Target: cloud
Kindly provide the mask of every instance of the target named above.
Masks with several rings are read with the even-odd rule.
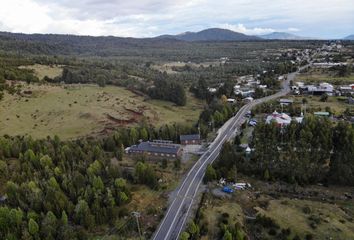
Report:
[[[137,0],[1,0],[0,17],[0,30],[30,33],[66,33],[86,35],[108,35],[142,37],[148,37],[163,34],[174,34],[186,31],[197,31],[209,27],[221,27],[252,35],[264,34],[274,31],[281,31],[296,32],[304,36],[338,37],[354,33],[354,5],[351,0],[274,0],[270,2],[265,0]]]
[[[287,30],[287,31],[292,32],[299,32],[300,30],[301,29],[289,27]]]
[[[270,33],[275,31],[274,29],[270,28],[258,28],[260,27],[252,28],[248,28],[244,26],[245,25],[239,23],[239,24],[234,25],[230,24],[219,24],[217,27],[231,30],[237,32],[243,33],[249,35],[260,35]]]
[[[0,21],[1,25],[5,26],[5,30],[25,32],[42,32],[47,26],[47,22],[52,21],[48,14],[49,9],[38,4],[30,0],[11,0],[1,4],[0,13]]]

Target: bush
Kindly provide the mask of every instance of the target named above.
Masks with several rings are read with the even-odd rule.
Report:
[[[302,209],[305,214],[310,214],[311,212],[311,210],[309,206],[306,206]]]

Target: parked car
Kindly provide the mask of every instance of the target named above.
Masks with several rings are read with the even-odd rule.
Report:
[[[232,193],[235,191],[231,188],[226,186],[224,187],[223,187],[222,191],[226,193]]]

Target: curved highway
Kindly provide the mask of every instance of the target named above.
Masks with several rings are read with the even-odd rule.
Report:
[[[155,240],[169,240],[178,239],[178,238],[184,227],[188,216],[198,191],[199,187],[202,182],[207,165],[213,162],[217,157],[224,143],[232,138],[237,130],[241,125],[243,123],[245,114],[256,105],[285,95],[290,93],[289,82],[295,78],[299,71],[309,66],[307,65],[302,67],[296,72],[288,74],[286,79],[283,83],[282,90],[273,95],[258,99],[245,105],[237,112],[235,116],[225,123],[223,127],[219,129],[219,134],[210,146],[208,151],[204,153],[187,174],[180,185],[177,192],[164,217],[152,239]]]

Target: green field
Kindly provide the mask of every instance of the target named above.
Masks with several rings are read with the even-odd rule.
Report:
[[[45,85],[36,85],[32,84],[24,87],[22,92],[27,91],[21,95],[23,96],[6,94],[4,98],[0,103],[0,135],[6,134],[11,135],[23,135],[28,134],[35,138],[40,138],[57,135],[64,139],[69,139],[99,133],[106,129],[111,129],[120,126],[129,126],[137,124],[143,119],[147,119],[149,123],[158,126],[175,122],[180,123],[191,123],[196,121],[203,106],[201,102],[188,95],[187,105],[182,107],[178,107],[169,102],[152,100],[145,101],[144,97],[135,94],[123,88],[108,86],[103,88],[93,85],[65,85],[61,86]]]
[[[35,64],[33,65],[21,66],[18,68],[33,70],[35,75],[41,80],[46,76],[50,78],[54,78],[61,75],[63,70],[61,66],[53,65],[49,66],[47,65]]]
[[[296,77],[296,82],[298,81],[303,82],[307,84],[318,84],[322,82],[325,82],[336,85],[343,85],[350,84],[354,83],[354,73],[349,76],[343,77],[339,77],[334,74],[329,72],[328,69],[310,69],[307,73],[302,73]]]
[[[345,98],[332,96],[327,98],[329,99],[325,102],[323,102],[319,99],[322,97],[318,96],[305,96],[307,97],[301,96],[293,96],[288,98],[294,100],[294,104],[301,105],[302,103],[302,99],[305,98],[308,100],[308,104],[307,102],[306,107],[308,109],[313,109],[316,111],[326,111],[326,107],[330,107],[331,111],[335,114],[341,114],[348,108],[353,110],[354,106],[349,104]]]
[[[271,218],[283,229],[290,228],[294,234],[299,235],[303,240],[306,234],[311,234],[314,238],[319,240],[324,239],[354,239],[354,223],[352,217],[345,212],[338,206],[334,204],[323,203],[315,201],[292,199],[282,199],[280,200],[271,200],[267,209],[265,210],[261,208],[256,208],[259,213]],[[307,211],[304,210],[306,206]]]

